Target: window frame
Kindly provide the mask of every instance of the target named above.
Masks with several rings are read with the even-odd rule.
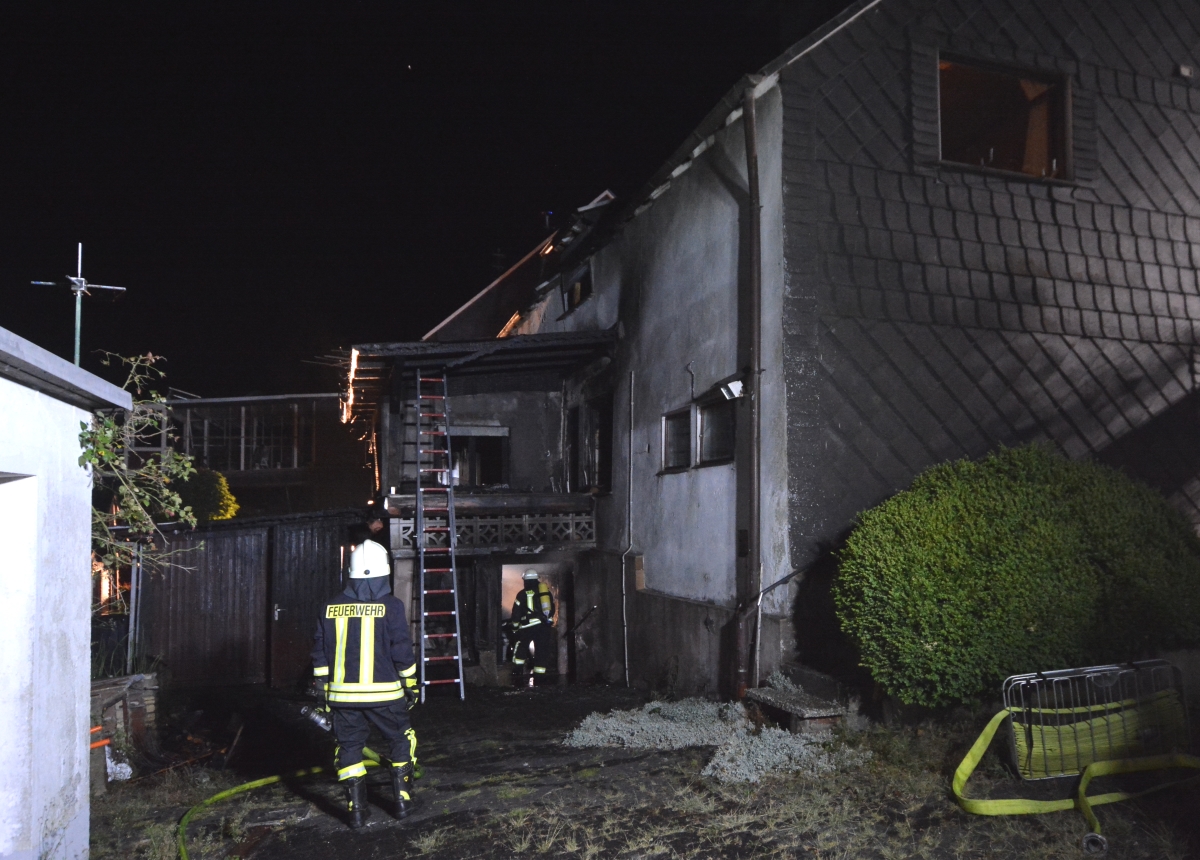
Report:
[[[693,416],[694,410],[694,404],[690,404],[686,407],[670,411],[662,415],[661,424],[660,452],[662,465],[659,474],[679,473],[687,471],[695,465],[696,447],[696,423]],[[668,430],[669,421],[686,416],[688,427],[687,437],[688,441],[688,449],[686,453],[686,463],[682,465],[668,465],[668,441],[670,437]]]
[[[694,466],[698,468],[728,464],[736,460],[737,428],[737,418],[736,399],[727,399],[721,396],[707,398],[695,403],[695,433],[696,437],[695,448]],[[715,407],[724,407],[728,409],[730,424],[730,442],[729,453],[725,456],[705,459],[704,452],[704,411]]]
[[[935,93],[936,139],[935,163],[938,167],[947,170],[979,173],[1012,180],[1046,184],[1077,185],[1076,160],[1074,154],[1076,114],[1072,74],[1060,69],[1041,69],[953,52],[936,51],[934,55],[933,82]],[[1060,115],[1058,119],[1061,155],[1063,160],[1063,169],[1060,176],[1037,176],[1023,172],[947,159],[944,152],[941,65],[943,61],[981,71],[1050,83],[1059,89],[1058,107]]]
[[[595,286],[590,258],[586,263],[575,270],[569,277],[564,275],[560,276],[558,287],[563,308],[563,318],[572,313],[583,305],[595,295]],[[580,296],[576,300],[572,294],[576,284],[580,285]],[[586,284],[586,292],[583,290]]]

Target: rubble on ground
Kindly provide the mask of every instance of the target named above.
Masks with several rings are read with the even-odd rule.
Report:
[[[835,742],[833,733],[827,730],[798,735],[778,728],[755,726],[740,703],[719,703],[691,698],[673,702],[653,702],[635,710],[594,713],[585,718],[579,727],[568,734],[565,744],[575,747],[618,747],[642,749],[673,750],[689,747],[714,746],[718,748],[701,774],[723,782],[757,782],[769,773],[798,772],[813,775],[854,766],[864,761],[870,753],[845,748]]]

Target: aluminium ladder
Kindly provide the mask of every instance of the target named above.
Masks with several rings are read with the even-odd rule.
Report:
[[[419,647],[418,654],[421,702],[425,700],[426,691],[430,686],[457,684],[460,698],[465,699],[457,589],[456,546],[457,542],[446,373],[426,377],[419,368],[416,372],[415,410],[415,429],[416,519],[414,536],[417,552],[417,574]]]

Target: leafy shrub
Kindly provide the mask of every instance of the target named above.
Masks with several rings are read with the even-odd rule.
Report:
[[[212,521],[228,520],[235,516],[240,507],[230,490],[225,476],[218,471],[200,467],[187,481],[179,486],[179,493],[184,503],[189,506],[197,521],[202,524]]]
[[[833,596],[841,625],[859,647],[862,661],[885,690],[905,703],[935,706],[970,700],[1011,674],[1133,659],[1161,649],[1200,642],[1200,543],[1189,524],[1159,494],[1112,469],[1089,462],[1072,462],[1042,446],[1000,450],[979,462],[961,461],[935,466],[916,478],[911,488],[861,515],[841,555]]]

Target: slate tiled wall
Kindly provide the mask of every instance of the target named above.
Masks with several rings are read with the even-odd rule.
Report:
[[[886,1],[783,72],[787,297],[784,318],[788,388],[791,543],[798,566],[810,562],[849,529],[856,514],[905,486],[927,465],[1032,440],[1050,440],[1072,457],[1096,456],[1123,467],[1164,490],[1200,523],[1200,426],[1195,407],[1194,347],[1200,318],[1200,84],[1174,75],[1179,63],[1200,66],[1200,4],[1183,0],[1031,3],[1006,0]],[[1074,93],[1075,182],[1058,184],[1010,179],[937,164],[936,60],[939,52],[1066,73]]]

